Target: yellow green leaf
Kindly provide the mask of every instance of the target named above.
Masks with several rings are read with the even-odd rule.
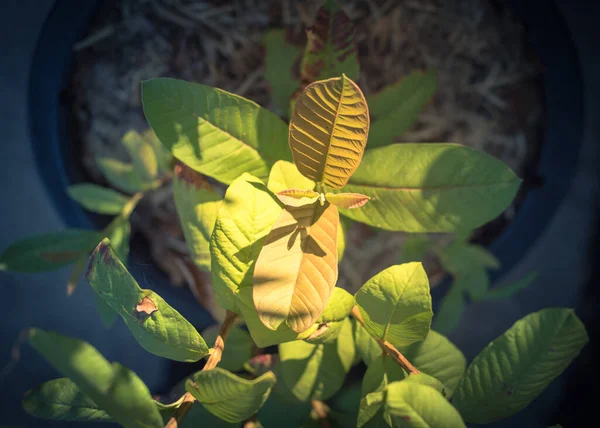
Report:
[[[273,166],[270,172],[268,182],[268,187],[272,192],[277,193],[281,191],[294,188],[301,189],[315,189],[315,182],[307,178],[298,171],[298,169],[294,163],[286,161],[277,161]]]
[[[369,114],[367,104],[359,87],[349,77],[343,76],[322,81],[318,81],[307,86],[296,102],[289,128],[289,142],[295,164],[303,175],[310,179],[336,189],[342,188],[359,165],[366,145],[369,128]]]
[[[322,313],[330,297],[338,277],[337,254],[337,231],[339,220],[337,208],[330,204],[315,203],[298,207],[285,207],[267,238],[257,260],[254,272],[253,301],[261,320],[266,327],[275,330],[284,322],[295,332],[303,332],[313,325]]]
[[[357,193],[340,193],[336,194],[330,193],[326,193],[325,198],[332,204],[345,209],[350,209],[359,208],[366,204],[369,201],[370,197]]]
[[[133,164],[134,169],[139,177],[145,181],[152,181],[158,178],[159,170],[158,160],[154,149],[151,143],[145,139],[140,134],[135,131],[129,131],[122,137],[122,143],[129,153]]]
[[[285,205],[293,207],[299,207],[303,205],[311,204],[317,201],[319,197],[319,193],[312,190],[288,189],[277,193],[276,195],[280,202],[281,202]]]

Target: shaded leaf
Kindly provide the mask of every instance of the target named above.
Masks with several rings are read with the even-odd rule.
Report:
[[[402,247],[399,263],[416,262],[421,262],[429,250],[432,244],[431,240],[427,235],[422,236],[416,235],[409,235],[405,241]]]
[[[381,340],[388,341],[396,347],[405,346],[424,339],[429,331],[432,317],[431,300],[428,278],[421,264],[414,262],[390,267],[376,275],[364,284],[355,295],[356,301],[365,323],[365,327],[371,335]]]
[[[287,116],[289,103],[290,99],[298,84],[293,75],[293,67],[300,50],[297,47],[286,42],[285,35],[285,31],[281,29],[273,29],[264,33],[262,40],[265,48],[265,78],[270,87],[271,100],[273,104],[275,112],[280,115]]]
[[[338,277],[337,254],[337,230],[339,219],[337,209],[328,203],[323,204],[315,203],[298,207],[285,207],[269,234],[257,259],[253,277],[253,299],[255,307],[263,324],[274,331],[284,322],[294,331],[300,333],[305,331],[314,324],[323,311],[330,297]]]
[[[277,161],[273,166],[270,172],[268,182],[268,187],[272,192],[277,193],[285,190],[294,188],[301,189],[309,189],[311,190],[315,188],[315,182],[307,178],[298,171],[298,169],[294,163],[286,161]]]
[[[107,234],[112,246],[120,259],[127,262],[130,249],[131,225],[128,217],[119,216],[114,219],[107,229],[108,234]]]
[[[471,244],[467,242],[456,242],[456,241],[438,252],[441,262],[445,270],[454,275],[460,275],[472,271],[474,267],[483,269],[488,268],[496,269],[500,267],[498,259],[490,252],[482,246]]]
[[[368,394],[361,400],[357,422],[357,427],[377,428],[390,427],[392,426],[390,417],[384,413],[384,408],[386,396],[386,391],[376,391]]]
[[[69,186],[67,189],[69,196],[83,206],[86,210],[102,214],[116,215],[120,213],[129,200],[126,196],[114,190],[91,183],[83,183]]]
[[[266,179],[271,166],[278,160],[291,160],[289,149],[285,144],[287,131],[287,126],[279,117],[249,100],[214,87],[167,78],[156,78],[142,82],[142,97],[145,115],[149,123],[162,143],[175,157],[193,169],[227,184],[231,183],[244,172]]]
[[[281,360],[281,372],[283,380],[287,386],[299,400],[306,401],[311,399],[322,400],[330,398],[342,387],[346,373],[350,370],[354,357],[354,343],[352,333],[352,326],[348,318],[342,326],[342,330],[334,343],[320,344],[312,344],[302,341],[297,341],[279,344],[279,352]]]
[[[92,255],[86,277],[94,291],[116,312],[121,316],[139,344],[149,352],[159,356],[179,361],[196,361],[208,354],[208,348],[204,340],[192,325],[181,315],[152,290],[142,290],[113,251],[109,239],[104,239],[98,246]]]
[[[78,259],[91,251],[102,238],[102,234],[97,231],[78,229],[68,229],[63,231],[42,234],[26,238],[13,243],[0,254],[0,271],[10,271],[26,273],[33,273],[54,270],[73,263]]]
[[[74,292],[83,273],[86,267],[87,263],[87,256],[82,256],[76,262],[73,266],[67,284],[67,295],[70,296]]]
[[[122,162],[118,160],[106,157],[96,158],[96,163],[102,174],[109,183],[114,187],[127,193],[133,193],[147,190],[152,188],[152,183],[146,183],[138,176],[132,164]]]
[[[254,345],[250,336],[246,331],[238,327],[234,326],[230,331],[219,363],[219,367],[233,372],[240,371],[244,368],[244,363],[252,357],[254,349]],[[202,335],[207,343],[215,343],[220,327],[215,325],[202,331]]]
[[[317,321],[318,326],[317,330],[305,339],[312,343],[329,343],[336,339],[339,335],[343,325],[355,304],[354,296],[353,296],[345,290],[336,286],[328,303],[323,312]]]
[[[371,335],[360,323],[353,319],[353,329],[354,341],[356,345],[356,352],[360,357],[364,363],[368,366],[382,354],[382,349],[375,339]]]
[[[95,300],[96,310],[105,328],[110,329],[114,323],[118,318],[119,314],[113,310],[111,306],[103,300],[101,296],[94,292]]]
[[[433,319],[432,328],[437,331],[443,334],[448,334],[455,330],[458,326],[465,308],[464,293],[460,285],[453,284],[443,298],[439,308]]]
[[[278,354],[260,354],[253,357],[247,361],[243,364],[243,368],[248,372],[253,375],[257,377],[269,371],[272,371],[279,360]]]
[[[356,169],[361,161],[366,143],[369,129],[369,116],[368,107],[360,88],[346,76],[311,83],[301,94],[296,103],[289,127],[289,142],[296,167],[306,177],[336,189],[342,188]]]
[[[330,409],[327,417],[333,422],[333,426],[339,428],[356,426],[356,424],[361,398],[361,394],[360,387],[356,381],[351,384],[346,386],[327,402]]]
[[[221,428],[239,428],[239,424],[233,424],[225,421],[214,415],[205,408],[204,406],[197,402],[195,402],[192,406],[189,412],[178,427],[185,428],[196,428],[200,427]]]
[[[158,162],[159,170],[170,171],[172,167],[173,158],[170,152],[163,146],[153,130],[148,128],[146,131],[142,132],[141,136],[146,142],[150,144],[154,151],[156,158]]]
[[[274,196],[259,179],[248,174],[243,174],[230,185],[220,208],[218,214],[210,245],[213,289],[215,293],[217,301],[223,308],[239,313],[241,309],[238,299],[238,294],[241,289],[253,286],[252,277],[254,269],[254,265],[265,240],[282,211],[280,204]],[[253,307],[251,291],[246,306]]]
[[[513,200],[521,181],[503,162],[489,155],[470,148],[454,144],[439,144],[435,143],[421,144],[406,143],[392,145],[367,151],[360,165],[342,191],[365,194],[371,198],[368,204],[356,210],[339,210],[345,215],[357,221],[388,230],[415,232],[449,232],[466,229],[473,229],[497,217]]]
[[[54,368],[69,378],[79,387],[81,391],[117,422],[126,427],[163,427],[163,421],[146,385],[139,379],[135,373],[117,363],[110,363],[93,347],[85,342],[57,334],[36,329],[31,329],[29,337],[30,344],[47,359]]]
[[[278,192],[276,195],[278,199],[282,204],[293,207],[299,207],[303,205],[307,205],[316,202],[319,198],[320,194],[312,190],[289,189]]]
[[[445,387],[442,382],[437,379],[436,378],[425,373],[418,373],[416,374],[411,374],[407,376],[404,380],[406,382],[417,383],[423,385],[429,386],[433,388],[440,393],[445,397],[447,397]]]
[[[186,389],[209,411],[216,416],[228,422],[240,422],[254,415],[262,406],[267,399],[277,379],[272,372],[268,372],[253,380],[247,380],[217,367],[213,369],[199,372],[193,375],[192,379],[186,382]]]
[[[453,398],[453,402],[467,421],[475,423],[490,423],[510,416],[524,408],[534,399],[558,376],[563,372],[589,340],[584,326],[571,309],[549,308],[528,315],[515,323],[510,329],[493,341],[473,360],[459,384]]]
[[[511,283],[502,285],[491,289],[484,295],[479,297],[480,300],[491,300],[507,298],[525,289],[533,282],[537,279],[538,275],[536,272],[531,272],[522,278]]]
[[[355,193],[337,193],[339,194],[326,193],[325,196],[326,200],[332,204],[337,206],[340,208],[349,209],[360,208],[368,202],[370,198],[367,196]]]
[[[151,182],[157,179],[159,175],[159,163],[154,148],[151,143],[135,131],[128,131],[123,137],[121,141],[128,152],[132,161],[133,167],[136,174],[143,182]]]
[[[415,71],[396,82],[383,88],[380,92],[367,97],[372,119],[372,123],[367,150],[377,147],[394,143],[395,138],[400,136],[414,125],[419,115],[431,100],[437,91],[437,81],[436,74],[432,69],[426,72]]]
[[[362,382],[361,395],[364,396],[373,392],[382,391],[386,388],[389,383],[401,380],[407,377],[406,373],[395,360],[386,354],[382,354],[372,360],[363,378]]]
[[[183,164],[175,166],[173,182],[173,193],[177,211],[191,257],[194,263],[205,271],[211,271],[210,241],[221,204],[222,198],[203,177]]]

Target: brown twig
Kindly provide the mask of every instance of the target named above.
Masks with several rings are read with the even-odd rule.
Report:
[[[373,337],[385,353],[392,357],[401,367],[411,374],[417,374],[421,372],[412,365],[400,351],[393,345],[386,340]],[[358,306],[354,306],[351,312],[352,315],[364,328],[365,324],[359,309]]]
[[[226,317],[222,324],[214,345],[212,352],[202,370],[209,370],[214,368],[217,366],[221,359],[225,344],[225,340],[231,329],[237,316],[234,312],[228,311]],[[183,400],[181,404],[175,411],[165,426],[165,428],[177,428],[186,416],[195,400],[195,398],[187,391],[182,398]]]

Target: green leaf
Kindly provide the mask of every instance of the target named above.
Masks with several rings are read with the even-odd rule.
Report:
[[[330,409],[327,417],[333,422],[333,426],[339,428],[356,426],[361,398],[361,390],[358,382],[354,382],[351,384],[347,385],[326,403]]]
[[[431,307],[431,299],[428,278],[421,264],[416,262],[396,265],[386,269],[367,281],[356,294],[356,301],[368,332],[378,339],[388,341],[395,346],[407,346],[417,341],[424,340],[429,331],[433,314]]]
[[[406,347],[399,348],[400,352],[419,370],[424,373],[432,376],[442,382],[445,388],[446,397],[451,397],[466,369],[466,359],[459,349],[443,335],[433,330],[431,330],[424,341],[416,343]]]
[[[42,234],[26,238],[13,243],[0,254],[0,271],[10,271],[26,273],[34,273],[55,270],[73,263],[82,256],[92,251],[95,245],[103,238],[101,232],[79,229],[68,229],[63,231]]]
[[[460,414],[446,399],[443,395],[432,387],[414,382],[399,381],[389,384],[386,391],[386,411],[390,417],[394,427],[407,427],[466,428]]]
[[[110,363],[93,347],[85,342],[53,333],[37,329],[31,329],[29,336],[29,343],[46,358],[55,369],[72,380],[80,389],[88,397],[122,426],[146,428],[155,427],[159,428],[163,426],[163,421],[146,385],[139,379],[135,373],[117,363]]]
[[[432,376],[425,373],[419,373],[415,374],[411,374],[406,377],[405,382],[416,383],[429,386],[433,388],[440,393],[445,397],[447,397],[445,387],[442,382]]]
[[[23,407],[27,413],[38,418],[68,421],[112,421],[111,416],[97,406],[90,397],[81,392],[80,388],[72,381],[67,378],[61,378],[46,382],[27,392],[23,400]]]
[[[216,416],[228,422],[240,422],[252,416],[260,409],[267,399],[273,386],[277,380],[273,372],[268,372],[253,380],[244,379],[218,367],[213,369],[199,372],[193,375],[192,379],[186,382],[186,389],[209,411]]]
[[[114,190],[91,183],[83,183],[70,186],[67,189],[69,196],[83,206],[86,210],[102,214],[115,215],[120,213],[129,200],[126,196]]]
[[[489,155],[470,148],[454,144],[439,144],[435,143],[421,144],[406,143],[387,146],[366,151],[360,165],[347,184],[340,192],[362,193],[372,199],[360,209],[340,210],[342,214],[354,220],[388,230],[415,232],[450,232],[466,229],[473,229],[497,217],[513,200],[521,181],[503,162]]]
[[[386,391],[377,391],[366,395],[360,402],[359,412],[357,422],[357,427],[376,428],[391,427],[392,425],[389,416],[385,414],[384,409],[386,395]]]
[[[147,190],[152,187],[152,183],[145,183],[137,174],[132,164],[122,162],[115,159],[104,157],[96,158],[96,163],[102,174],[109,183],[118,189],[127,193],[133,193]]]
[[[300,173],[294,163],[286,161],[277,161],[273,166],[270,172],[268,182],[268,188],[274,193],[276,193],[290,189],[299,189],[314,190],[316,183]]]
[[[372,360],[364,376],[362,382],[361,395],[364,396],[373,392],[382,391],[386,388],[389,383],[401,380],[407,377],[406,373],[395,360],[386,354],[382,354]]]
[[[135,131],[129,131],[122,137],[122,143],[130,155],[135,173],[143,182],[151,182],[157,179],[159,175],[159,163],[154,148],[151,143]]]
[[[489,290],[485,295],[478,297],[478,300],[491,300],[502,299],[507,298],[523,290],[528,287],[531,283],[537,279],[538,275],[536,272],[531,272],[527,274],[527,275],[520,279],[508,284],[505,284],[499,287],[495,287]]]
[[[142,138],[152,146],[155,155],[158,162],[159,170],[166,171],[170,171],[172,168],[173,158],[170,152],[163,146],[153,130],[152,129],[148,129],[142,133]]]
[[[288,127],[279,117],[249,100],[216,88],[169,78],[157,78],[142,82],[142,97],[145,115],[149,123],[164,146],[168,148],[175,157],[193,169],[227,184],[231,183],[244,172],[266,179],[271,166],[278,160],[291,160],[291,154],[287,142]]]
[[[114,323],[118,318],[119,314],[113,310],[111,306],[103,300],[101,296],[96,293],[94,293],[95,298],[96,310],[103,324],[107,329],[111,328]]]
[[[356,346],[356,352],[360,357],[364,363],[368,366],[382,354],[382,349],[375,339],[371,335],[360,323],[353,319],[353,327],[354,339]]]
[[[306,401],[311,399],[322,400],[330,398],[342,387],[345,376],[351,368],[354,357],[354,343],[352,333],[352,326],[349,320],[342,325],[342,330],[334,343],[318,344],[313,344],[302,341],[297,341],[280,344],[279,349],[281,361],[281,371],[283,380],[287,386],[299,400]]]
[[[104,239],[93,252],[86,277],[91,286],[98,295],[121,316],[137,341],[147,351],[156,355],[178,361],[190,362],[197,361],[208,354],[208,348],[204,340],[192,325],[178,312],[170,306],[158,295],[151,290],[141,289],[135,280],[118,258],[112,248],[108,239]]]
[[[211,413],[202,405],[196,402],[195,402],[181,424],[179,424],[180,428],[196,428],[200,427],[221,428],[239,428],[239,424],[233,424],[225,421],[217,417]]]
[[[426,235],[422,236],[416,235],[409,235],[405,241],[401,252],[400,263],[415,262],[422,262],[425,256],[431,247],[432,245],[431,239]]]
[[[465,308],[464,291],[459,284],[454,283],[443,298],[438,311],[433,319],[432,329],[444,334],[448,334],[455,330],[458,326]]]
[[[275,197],[259,179],[248,174],[243,174],[229,186],[218,214],[210,245],[213,286],[217,301],[223,308],[236,312],[241,311],[238,294],[241,289],[252,286],[252,281],[254,266],[264,242],[272,227],[282,211],[281,206]],[[246,305],[253,307],[251,291]]]
[[[316,331],[309,336],[306,340],[311,343],[328,343],[334,341],[339,335],[343,325],[355,304],[354,296],[353,296],[345,290],[336,286],[328,303],[323,312],[317,321],[318,327]]]
[[[483,269],[488,268],[496,269],[500,267],[500,263],[496,257],[484,247],[463,242],[455,242],[438,252],[441,262],[445,270],[454,275],[459,275],[471,272],[475,268]]]
[[[453,402],[467,421],[475,423],[490,423],[510,416],[524,408],[534,399],[558,376],[563,372],[589,340],[584,326],[571,309],[559,308],[549,308],[530,314],[518,321],[507,331],[489,344],[470,364],[454,395]]]
[[[254,345],[250,336],[246,331],[238,327],[234,326],[229,332],[219,365],[222,368],[234,372],[241,371],[244,367],[244,363],[253,357]],[[207,343],[215,343],[219,330],[219,326],[215,325],[203,330],[202,335]]]
[[[293,75],[293,67],[299,54],[299,48],[288,43],[285,38],[285,31],[282,29],[272,29],[265,33],[262,40],[265,48],[265,78],[270,87],[271,99],[276,113],[283,116],[287,115],[290,99],[298,84]]]
[[[367,149],[369,149],[394,143],[394,139],[410,129],[414,124],[422,111],[432,99],[437,90],[437,81],[436,74],[432,69],[426,72],[415,71],[391,85],[385,87],[379,92],[367,98],[373,122],[371,127]]]
[[[187,245],[190,251],[190,255],[195,264],[205,271],[210,271],[211,267],[210,246],[210,240],[221,204],[222,198],[202,176],[184,165],[176,165],[173,181],[173,190],[176,207]]]
[[[128,217],[120,216],[114,219],[107,229],[107,236],[119,258],[124,261],[127,262],[129,256],[131,231],[131,225]]]

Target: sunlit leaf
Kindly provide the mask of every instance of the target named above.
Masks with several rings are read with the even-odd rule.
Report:
[[[497,217],[513,200],[521,181],[503,162],[489,155],[474,149],[454,144],[418,144],[406,143],[377,148],[366,152],[359,167],[341,191],[360,193],[368,196],[372,199],[360,209],[339,211],[352,219],[383,229],[418,233],[427,232],[450,232],[466,229],[473,229]]]
[[[135,173],[145,182],[150,182],[156,180],[159,174],[159,163],[154,149],[151,143],[135,131],[129,131],[122,137],[122,143],[130,155]]]
[[[208,348],[204,340],[192,325],[181,315],[152,290],[141,289],[135,280],[115,254],[108,239],[104,239],[98,246],[90,258],[90,263],[86,277],[94,291],[116,312],[121,316],[137,341],[147,351],[159,356],[179,361],[196,361],[208,354]]]
[[[163,420],[145,384],[129,369],[117,363],[110,363],[93,347],[85,342],[57,334],[36,329],[31,329],[29,337],[30,344],[47,359],[52,366],[62,374],[72,380],[81,390],[88,397],[117,422],[123,426],[130,428],[140,428],[163,427]]]
[[[346,76],[315,82],[306,87],[296,102],[289,128],[289,143],[296,166],[301,173],[308,178],[336,189],[342,188],[356,169],[361,161],[366,143],[369,129],[369,114],[367,104],[359,87]]]
[[[83,183],[69,186],[67,189],[69,196],[83,206],[86,210],[102,214],[119,214],[127,203],[129,198],[114,190],[91,183]]]
[[[240,371],[244,368],[244,363],[250,359],[253,355],[254,345],[250,336],[246,331],[238,327],[234,326],[230,331],[227,337],[225,346],[219,363],[219,367],[234,372]],[[219,326],[215,325],[202,331],[202,336],[207,343],[215,343],[219,330]]]
[[[273,29],[266,32],[262,39],[265,49],[265,79],[269,83],[271,98],[275,112],[281,115],[287,116],[288,112],[288,108],[291,96],[298,86],[298,82],[293,75],[292,69],[299,54],[299,48],[286,42],[284,29]]]
[[[336,286],[328,303],[323,312],[317,321],[318,326],[317,330],[304,340],[314,343],[329,343],[336,339],[341,331],[343,325],[355,304],[354,296],[349,293],[345,290]]]
[[[315,187],[315,182],[307,178],[298,171],[298,169],[294,163],[286,161],[277,161],[273,166],[270,172],[268,182],[268,187],[272,192],[277,193],[285,190],[294,188],[299,189],[308,189],[313,190]]]
[[[429,331],[432,317],[431,300],[428,278],[421,264],[416,262],[396,265],[386,269],[367,281],[355,295],[356,301],[365,323],[365,328],[377,339],[388,341],[397,347],[409,345],[417,341],[424,340]]]
[[[283,209],[276,198],[259,179],[248,174],[244,174],[230,185],[218,213],[217,219],[210,243],[213,287],[218,304],[226,309],[239,313],[238,292],[245,287],[252,287],[252,278],[255,262],[266,238]],[[251,298],[246,305],[253,307]],[[253,296],[250,291],[249,297]]]
[[[275,330],[284,322],[294,331],[299,333],[305,331],[313,325],[324,309],[330,297],[338,277],[337,254],[337,230],[339,219],[336,207],[326,202],[324,206],[317,202],[298,207],[286,207],[270,232],[258,257],[254,271],[253,300],[261,321],[269,328]]]
[[[228,422],[240,422],[254,415],[262,406],[267,399],[273,386],[277,380],[273,372],[268,372],[253,380],[247,380],[217,367],[213,369],[197,372],[192,378],[186,382],[186,389],[209,411],[216,416]]]
[[[470,271],[475,267],[484,269],[487,268],[496,269],[500,267],[500,263],[494,255],[482,246],[471,244],[467,242],[462,242],[458,241],[449,245],[438,252],[441,262],[445,270],[454,275],[460,275]]]
[[[11,271],[27,273],[33,273],[54,270],[73,263],[82,256],[92,251],[93,249],[103,237],[100,232],[80,229],[68,229],[63,231],[42,234],[26,238],[13,243],[0,254],[0,271]]]
[[[429,375],[425,373],[419,373],[415,374],[411,374],[407,376],[403,381],[411,383],[416,383],[429,386],[433,388],[440,393],[445,397],[447,397],[445,388],[444,384],[434,377]]]
[[[338,264],[342,260],[345,252],[346,242],[347,222],[342,221],[345,219],[341,218],[340,219],[337,231],[337,244]]]
[[[288,206],[295,207],[299,207],[303,205],[307,205],[316,202],[319,198],[319,194],[313,190],[307,190],[293,189],[293,188],[278,192],[276,195],[280,202]]]
[[[355,193],[337,193],[339,194],[326,193],[325,196],[326,200],[340,208],[349,209],[359,208],[368,202],[370,198],[367,196]]]
[[[172,167],[173,158],[170,152],[163,146],[153,130],[150,128],[140,134],[144,140],[150,144],[154,151],[156,158],[158,162],[159,170],[170,171]]]
[[[286,144],[287,126],[279,117],[249,100],[214,87],[167,78],[156,78],[142,82],[142,98],[146,117],[159,139],[171,152],[175,157],[193,169],[227,184],[231,183],[244,172],[266,179],[271,166],[278,160],[291,160],[291,155]]]
[[[195,264],[205,271],[210,271],[211,267],[210,246],[210,241],[221,203],[222,198],[203,177],[183,164],[176,165],[173,181],[173,191],[176,207],[187,245],[190,251],[190,255]]]
[[[404,77],[395,83],[385,87],[379,92],[367,98],[372,119],[372,123],[367,150],[380,146],[392,144],[394,140],[412,127],[422,111],[431,100],[437,89],[437,80],[435,71],[431,70],[426,72],[416,71]]]
[[[354,357],[354,343],[352,333],[352,325],[348,319],[342,327],[340,334],[334,343],[320,344],[312,344],[302,341],[287,342],[278,346],[281,360],[281,371],[283,380],[296,397],[304,402],[311,399],[324,400],[330,398],[342,387],[345,376],[351,368]]]
[[[549,308],[530,314],[518,321],[508,330],[492,342],[472,361],[454,393],[453,401],[466,421],[481,424],[491,423],[510,416],[524,408],[534,399],[558,376],[563,372],[589,340],[584,326],[571,309]]]

